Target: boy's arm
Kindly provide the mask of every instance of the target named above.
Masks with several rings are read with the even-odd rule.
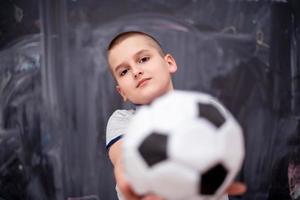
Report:
[[[112,145],[109,150],[109,157],[114,167],[114,173],[116,181],[117,186],[120,190],[122,194],[126,199],[127,200],[162,200],[161,198],[153,195],[147,195],[142,197],[137,195],[138,194],[134,193],[127,181],[125,180],[123,172],[123,168],[121,158],[121,153],[122,139]]]
[[[110,147],[109,152],[109,157],[114,167],[114,174],[117,186],[120,190],[122,194],[126,199],[127,200],[140,200],[140,198],[134,193],[133,192],[128,183],[125,179],[123,173],[123,168],[121,158],[121,150],[122,140],[120,140],[118,141]]]

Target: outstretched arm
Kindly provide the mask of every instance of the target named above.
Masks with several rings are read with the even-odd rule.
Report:
[[[109,150],[109,157],[114,167],[114,174],[117,186],[126,200],[161,200],[163,199],[154,195],[139,196],[133,191],[129,184],[126,180],[124,176],[124,172],[121,159],[122,159],[121,154],[122,156],[121,149],[122,143],[122,139],[112,145]]]

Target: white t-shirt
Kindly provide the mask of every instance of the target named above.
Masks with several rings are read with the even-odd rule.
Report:
[[[116,142],[121,138],[123,134],[125,134],[130,120],[132,117],[135,111],[136,110],[116,110],[111,116],[108,121],[106,129],[106,148],[109,149],[111,145],[112,145]]]

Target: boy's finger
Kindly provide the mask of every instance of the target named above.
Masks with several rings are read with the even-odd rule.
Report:
[[[148,195],[144,196],[141,200],[164,200],[164,199],[155,195]]]
[[[231,184],[227,189],[227,191],[226,189],[228,195],[236,196],[237,195],[241,195],[245,193],[247,189],[246,185],[243,183],[239,182],[235,182]]]
[[[123,187],[122,192],[126,200],[141,200],[141,198],[135,193],[134,192],[128,184],[127,185]]]

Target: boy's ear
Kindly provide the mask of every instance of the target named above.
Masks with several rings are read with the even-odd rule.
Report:
[[[177,70],[177,66],[176,62],[174,58],[171,54],[166,54],[164,57],[165,61],[168,63],[169,67],[169,72],[171,73],[175,73]]]
[[[116,87],[116,89],[118,92],[122,97],[124,102],[127,101],[127,97],[118,84]]]

